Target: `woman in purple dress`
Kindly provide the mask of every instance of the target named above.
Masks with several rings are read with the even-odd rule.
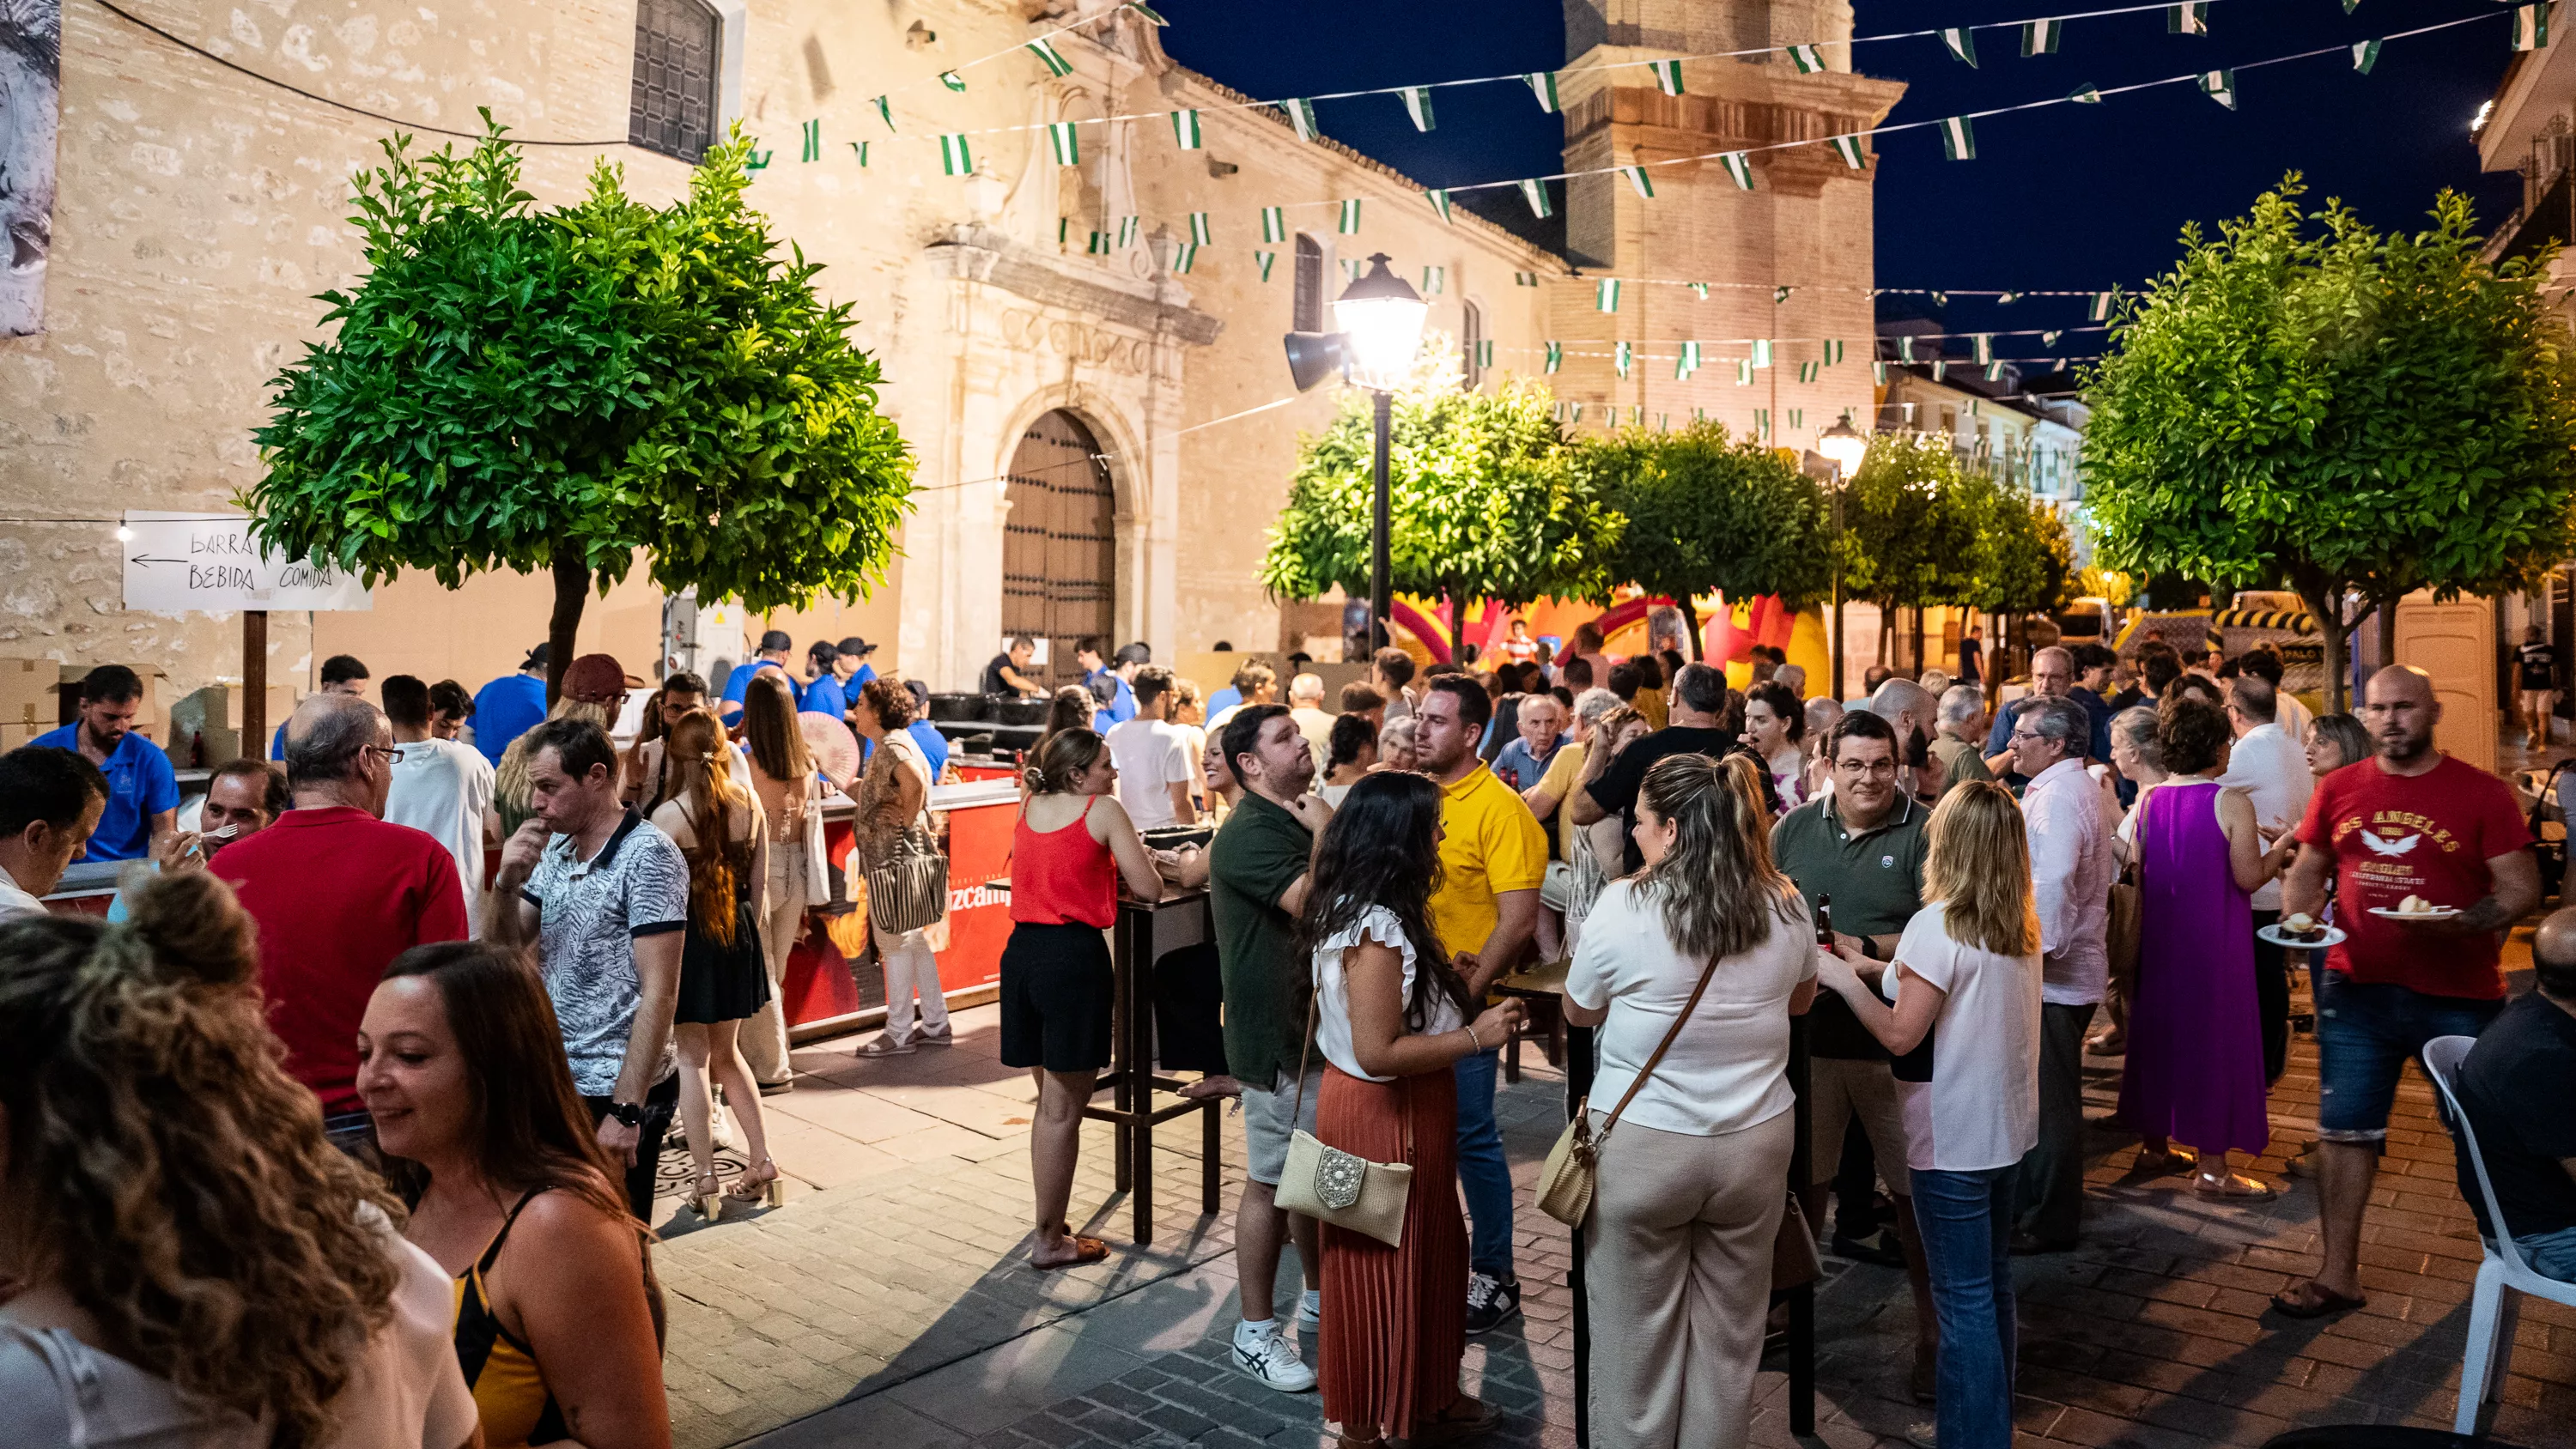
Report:
[[[2269,1199],[2272,1187],[2227,1170],[2229,1149],[2260,1155],[2269,1139],[2264,1063],[2254,975],[2249,894],[2273,875],[2247,794],[2218,785],[2232,743],[2230,724],[2222,710],[2195,697],[2174,696],[2160,710],[2158,741],[2169,778],[2138,801],[2132,857],[2139,863],[2142,930],[2136,989],[2130,1008],[2119,1116],[2142,1135],[2141,1166],[2175,1172],[2197,1166],[2194,1189],[2207,1197]]]

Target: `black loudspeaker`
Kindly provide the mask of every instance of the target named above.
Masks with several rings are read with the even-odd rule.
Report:
[[[1310,389],[1345,369],[1344,338],[1340,333],[1292,332],[1285,334],[1283,341],[1294,384],[1301,393]]]

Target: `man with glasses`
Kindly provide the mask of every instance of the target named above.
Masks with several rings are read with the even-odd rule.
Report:
[[[2057,1252],[2073,1247],[2080,1229],[2083,1188],[2082,1058],[2084,1034],[2108,987],[2108,893],[2117,869],[2101,792],[2083,766],[2091,722],[2081,704],[2060,695],[2025,700],[2008,738],[2012,768],[2029,781],[2021,799],[2042,945],[2043,993],[2038,1142],[2021,1164],[2022,1221],[2013,1243],[2017,1252]]]
[[[231,843],[208,861],[208,870],[231,884],[258,927],[262,990],[271,1027],[287,1048],[287,1070],[317,1094],[333,1141],[365,1162],[374,1160],[373,1125],[355,1090],[357,1030],[368,1001],[390,960],[417,944],[462,939],[468,934],[464,897],[455,862],[437,839],[419,830],[382,820],[396,764],[403,759],[385,714],[355,695],[324,692],[304,699],[286,723],[286,766],[294,807],[254,835]]]
[[[2362,717],[2376,748],[2375,757],[2344,766],[2317,784],[2298,834],[2299,848],[2282,896],[2285,911],[2323,918],[2329,880],[2336,884],[2334,924],[2347,933],[2313,974],[2321,1093],[2317,1169],[2322,1264],[2317,1274],[2272,1298],[2275,1312],[2299,1320],[2339,1315],[2364,1304],[2357,1266],[2362,1223],[2403,1064],[2435,1036],[2480,1034],[2505,1006],[2500,937],[2541,899],[2538,874],[2522,812],[2504,781],[2435,750],[2432,736],[2442,713],[2429,676],[2408,665],[2380,669],[2367,684]],[[2435,908],[2404,920],[2372,914],[2403,909],[2411,899]]]
[[[2013,730],[2022,713],[2043,698],[2068,698],[2077,682],[2074,654],[2066,648],[2052,646],[2038,651],[2032,657],[2030,674],[2032,693],[1999,709],[1985,744],[1988,768],[2018,790],[2023,787],[2010,743]],[[2085,711],[2087,728],[2077,739],[2074,758],[2109,759],[2108,715],[2096,721],[2089,710]]]

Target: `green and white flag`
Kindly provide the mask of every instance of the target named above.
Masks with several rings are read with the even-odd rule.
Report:
[[[962,93],[966,88],[966,82],[960,73],[952,70],[940,73],[938,79],[949,91]]]
[[[849,143],[856,155],[858,165],[863,169],[869,166],[868,151],[869,143],[865,141],[854,141]]]
[[[1701,366],[1701,343],[1694,340],[1687,340],[1681,343],[1681,350],[1676,360],[1675,379],[1686,379]]]
[[[1494,366],[1495,344],[1491,339],[1480,339],[1474,343],[1472,353],[1473,365],[1479,368],[1490,368]]]
[[[1647,65],[1661,91],[1668,96],[1678,96],[1684,93],[1680,59],[1668,59],[1647,61]]]
[[[1631,370],[1633,356],[1631,343],[1623,339],[1614,343],[1614,366],[1617,375],[1623,379],[1627,377]]]
[[[1990,361],[1986,364],[1984,376],[1987,381],[2001,381],[2004,377],[2007,364],[2001,361]]]
[[[1723,153],[1719,158],[1723,167],[1740,190],[1749,191],[1754,189],[1748,153],[1738,151]]]
[[[1058,241],[1060,246],[1069,243],[1070,223],[1071,218],[1059,216]]]
[[[816,118],[802,122],[800,128],[801,137],[800,162],[807,163],[818,161],[821,155],[820,130],[820,119]]]
[[[2371,72],[2378,58],[2382,42],[2378,38],[2355,43],[2351,47],[2354,71],[2367,75]]]
[[[1056,49],[1049,39],[1040,38],[1026,43],[1025,48],[1037,57],[1052,75],[1059,78],[1069,74],[1073,67]]]
[[[2043,347],[2054,347],[2062,334],[2060,330],[2042,331],[2041,342]]]
[[[1556,72],[1550,71],[1525,73],[1522,77],[1529,86],[1544,113],[1555,114],[1559,112]]]
[[[1426,189],[1423,194],[1435,212],[1445,224],[1452,221],[1451,201],[1448,189]]]
[[[1823,364],[1827,366],[1837,365],[1844,360],[1845,344],[1842,339],[1828,339],[1823,342]]]
[[[765,152],[754,149],[747,154],[745,165],[747,170],[759,170],[768,168],[774,155],[774,150]]]
[[[1931,375],[1934,382],[1946,380],[1946,371],[1948,364],[1945,360],[1935,359],[1931,364]]]
[[[1772,343],[1770,339],[1753,339],[1750,344],[1750,365],[1758,370],[1772,366]]]
[[[1972,352],[1973,360],[1981,364],[1991,362],[1993,358],[1993,335],[1988,333],[1972,334]]]
[[[1422,295],[1428,296],[1445,294],[1445,267],[1427,265],[1423,268]]]
[[[970,174],[974,167],[967,135],[960,133],[941,134],[939,138],[944,175],[955,176]]]
[[[1602,313],[1615,313],[1619,310],[1620,296],[1620,280],[1615,278],[1601,278],[1596,285],[1596,309]]]
[[[1687,284],[1699,301],[1707,301],[1709,293],[1709,284],[1705,282],[1694,282]]]
[[[1584,404],[1578,402],[1568,403],[1569,419],[1571,423],[1579,425],[1582,419]]]
[[[1694,422],[1703,422],[1707,420],[1705,407],[1694,406],[1692,410],[1692,418]]]
[[[1133,214],[1118,218],[1117,245],[1122,249],[1136,245],[1141,227],[1141,219]]]
[[[1429,85],[1399,88],[1399,94],[1409,117],[1418,132],[1426,132],[1436,127],[1431,90]]]
[[[1803,74],[1817,73],[1826,69],[1826,64],[1821,55],[1819,46],[1812,44],[1787,46],[1786,50],[1797,72]]]
[[[1652,199],[1654,195],[1653,183],[1642,165],[1628,165],[1617,168],[1626,177],[1641,199]]]
[[[2069,92],[2065,99],[2071,102],[2081,104],[2101,104],[2102,97],[2098,89],[2093,83],[2087,82]]]
[[[1342,258],[1341,263],[1347,282],[1356,283],[1360,276],[1362,263],[1358,258]]]
[[[2117,294],[2116,289],[2094,293],[2089,309],[2089,320],[2095,322],[2105,322],[2111,314]]]
[[[1525,271],[1514,271],[1514,285],[1521,287],[1536,287],[1540,285],[1538,276],[1535,272]]]
[[[2018,301],[2022,294],[2014,291],[2006,291],[1998,294],[1997,299],[1998,305],[2010,305]]]
[[[1797,369],[1797,380],[1801,383],[1813,383],[1819,380],[1822,364],[1816,361],[1799,362]]]
[[[1168,113],[1177,147],[1182,150],[1192,150],[1203,149],[1203,140],[1200,112],[1194,108]]]
[[[1191,270],[1199,243],[1182,243],[1175,246],[1169,271],[1174,274],[1187,274]]]
[[[1788,425],[1793,431],[1803,427],[1803,410],[1794,408],[1787,411]]]
[[[1795,288],[1788,286],[1782,285],[1774,287],[1774,305],[1778,306],[1786,303],[1794,293]]]
[[[890,132],[896,129],[891,117],[889,96],[881,95],[873,98],[870,102],[880,115],[882,121]]]
[[[2041,18],[2024,22],[2020,54],[2025,58],[2058,52],[2063,21],[2055,18]]]
[[[1934,290],[1928,293],[1936,307],[1946,308],[1948,301],[1948,293],[1938,290]]]
[[[1888,364],[1883,361],[1873,361],[1872,366],[1874,384],[1884,386],[1888,380]]]
[[[1861,137],[1854,135],[1840,135],[1831,138],[1831,146],[1849,169],[1857,170],[1866,169],[1861,146]]]
[[[1978,64],[1975,49],[1972,29],[1965,27],[1950,27],[1941,29],[1940,34],[1945,45],[1955,58],[1975,68]]]
[[[1277,253],[1273,251],[1257,250],[1254,253],[1261,280],[1265,283],[1270,280]]]
[[[1192,245],[1203,246],[1211,243],[1210,213],[1203,211],[1188,212],[1187,220],[1189,240]]]
[[[1657,421],[1657,428],[1658,432],[1669,431],[1669,413],[1660,412],[1656,415]]]
[[[2231,110],[2235,109],[2236,101],[2232,83],[2232,70],[2213,70],[2200,73],[2198,80],[2199,88],[2212,99]]]
[[[2348,14],[2352,13],[2356,11],[2360,0],[2342,0],[2344,12]]]
[[[1770,435],[1770,413],[1768,409],[1754,409],[1755,429],[1757,437],[1767,441]]]
[[[1544,372],[1553,375],[1561,370],[1563,359],[1562,343],[1557,341],[1547,341],[1544,345]]]
[[[1168,26],[1168,20],[1143,0],[1128,0],[1124,8],[1135,11],[1141,18],[1158,27]]]
[[[1966,161],[1975,159],[1976,152],[1972,121],[1968,116],[1955,116],[1942,119],[1939,124],[1946,158],[1952,161]]]
[[[1066,121],[1047,124],[1046,129],[1055,162],[1060,166],[1074,166],[1080,163],[1080,154],[1076,123]]]
[[[2544,2],[2516,6],[2513,15],[2512,51],[2520,52],[2540,49],[2548,45],[2547,15],[2548,3]]]
[[[1353,198],[1341,201],[1338,205],[1337,233],[1344,235],[1354,235],[1360,230],[1362,199]]]
[[[1749,359],[1736,359],[1736,386],[1748,386],[1752,383],[1753,366]]]
[[[1915,362],[1915,338],[1909,335],[1897,337],[1900,361],[1910,364]]]
[[[2167,29],[2170,34],[2203,35],[2208,34],[2207,13],[2207,0],[2184,0],[2184,3],[2168,6],[2166,12]]]
[[[1107,255],[1113,250],[1109,233],[1093,229],[1088,235],[1086,255]]]
[[[1292,98],[1275,102],[1286,114],[1299,140],[1312,143],[1318,136],[1312,100]]]
[[[1535,217],[1546,218],[1553,214],[1552,200],[1547,182],[1543,179],[1525,179],[1516,183]]]
[[[1261,238],[1264,242],[1276,244],[1286,242],[1287,236],[1284,221],[1284,208],[1276,205],[1260,207]]]

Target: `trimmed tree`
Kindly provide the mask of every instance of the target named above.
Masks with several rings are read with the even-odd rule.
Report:
[[[1830,594],[1832,568],[1832,534],[1827,496],[1779,450],[1762,446],[1751,437],[1733,439],[1722,424],[1700,422],[1676,433],[1628,430],[1575,444],[1575,471],[1590,478],[1592,490],[1628,521],[1615,543],[1601,552],[1599,571],[1613,584],[1626,582],[1675,599],[1686,617],[1694,659],[1704,652],[1696,596],[1716,590],[1731,599],[1776,595],[1794,612]],[[1591,596],[1606,602],[1606,590]]]
[[[1846,594],[1875,603],[1881,611],[1880,658],[1887,663],[1896,608],[1968,602],[1974,590],[1981,527],[1987,522],[1975,484],[1965,477],[1947,436],[1883,434],[1875,437],[1844,490],[1842,545]],[[1919,657],[1921,620],[1917,612],[1915,650]]]
[[[2124,312],[2114,331],[2115,350],[2085,380],[2093,413],[2084,444],[2087,502],[2106,563],[2238,588],[2285,577],[2307,602],[2324,638],[2333,708],[2343,708],[2349,634],[2371,612],[2381,613],[2380,663],[2394,662],[2394,603],[2417,588],[2444,598],[2522,588],[2571,552],[2570,483],[2576,480],[2576,382],[2565,330],[2540,297],[2546,260],[2484,264],[2466,199],[2443,191],[2423,232],[2381,237],[2333,201],[2312,228],[2296,201],[2304,189],[2295,173],[2210,240],[2186,227],[2182,260]],[[2348,592],[2365,601],[2347,614]]]
[[[589,592],[624,578],[640,548],[657,587],[740,598],[752,612],[807,603],[819,592],[852,599],[883,581],[910,492],[913,462],[892,421],[877,411],[878,364],[847,341],[851,308],[818,300],[801,250],[782,257],[764,218],[745,204],[749,142],[739,133],[707,153],[683,202],[657,209],[627,198],[618,169],[601,162],[579,204],[542,212],[519,183],[520,155],[486,114],[487,136],[468,153],[411,157],[406,135],[383,143],[388,164],[353,180],[367,272],[353,291],[322,294],[337,333],[273,379],[272,419],[255,433],[267,472],[243,500],[261,543],[289,555],[329,560],[373,583],[407,569],[427,569],[450,589],[486,569],[553,575],[549,698],[557,694]]]
[[[1452,638],[1458,637],[1466,600],[1491,598],[1516,606],[1541,597],[1591,597],[1607,590],[1600,555],[1618,539],[1621,520],[1570,468],[1549,392],[1534,384],[1514,383],[1472,392],[1458,389],[1454,363],[1434,339],[1425,343],[1427,361],[1393,398],[1389,455],[1391,584],[1394,593],[1448,597]],[[1374,508],[1373,417],[1368,393],[1347,390],[1333,423],[1320,435],[1302,438],[1287,502],[1271,528],[1260,580],[1275,597],[1306,600],[1338,587],[1351,597],[1368,597]]]
[[[2048,505],[2034,500],[2015,486],[1980,474],[1964,479],[1964,502],[1976,519],[1977,543],[1971,575],[1963,594],[1954,601],[1985,612],[2012,616],[2063,611],[2076,597],[2073,541],[2062,519]]]

